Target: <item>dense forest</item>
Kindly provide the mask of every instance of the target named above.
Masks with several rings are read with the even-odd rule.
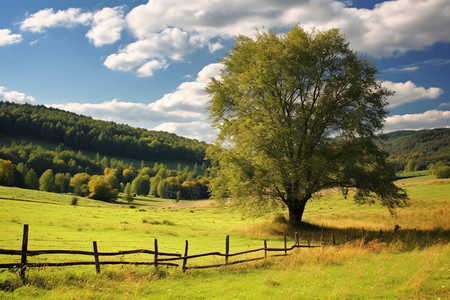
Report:
[[[148,195],[166,198],[181,199],[201,199],[209,197],[207,164],[204,160],[205,151],[207,144],[196,140],[188,139],[164,132],[151,131],[94,119],[68,112],[39,105],[19,104],[0,102],[0,185],[13,186],[25,188],[64,193],[68,192],[101,200],[115,200],[120,192],[124,192],[127,200],[132,201],[134,195]],[[401,131],[380,135],[380,145],[386,153],[388,161],[392,163],[397,171],[436,170],[440,169],[444,177],[450,177],[450,128],[419,131]],[[141,162],[139,167],[123,160],[126,158]],[[175,162],[170,168],[161,161]]]
[[[382,148],[387,152],[388,157],[388,161],[392,163],[397,171],[410,171],[425,170],[429,165],[440,161],[446,163],[450,162],[450,128],[442,128],[438,129],[417,131],[399,131],[381,135]]]
[[[119,192],[125,192],[129,201],[136,195],[148,195],[165,198],[182,199],[203,199],[209,197],[207,186],[207,165],[204,159],[206,143],[181,137],[171,133],[146,130],[94,119],[68,112],[39,105],[19,104],[0,102],[0,185],[12,186],[61,193],[71,192],[77,195],[108,201],[117,199]],[[124,159],[142,161],[138,167],[126,162]],[[161,161],[178,163],[176,168],[170,168]]]
[[[112,122],[101,121],[88,117],[53,108],[49,108],[42,105],[18,104],[7,102],[0,102],[0,133],[12,137],[34,138],[57,144],[62,143],[66,146],[76,149],[97,152],[103,155],[132,158],[138,160],[154,161],[167,160],[176,160],[188,163],[202,163],[205,154],[206,143],[191,139],[184,138],[171,133],[150,130],[123,125]]]
[[[150,195],[155,197],[179,199],[204,199],[209,197],[207,186],[207,166],[204,161],[201,165],[193,164],[192,166],[179,164],[174,170],[161,163],[155,162],[151,167],[148,162],[141,161],[138,167],[113,157],[111,158],[97,154],[93,156],[84,154],[81,150],[76,151],[65,148],[62,143],[51,150],[35,143],[22,141],[18,144],[14,140],[6,144],[7,139],[0,139],[4,145],[0,149],[0,185],[11,186],[52,192],[65,193],[71,192],[80,196],[86,196],[96,199],[109,201],[117,198],[120,191],[140,195]]]

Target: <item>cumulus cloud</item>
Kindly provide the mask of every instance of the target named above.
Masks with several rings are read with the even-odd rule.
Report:
[[[148,71],[167,67],[166,59],[170,59],[174,61],[181,60],[187,54],[202,46],[202,41],[177,28],[167,28],[161,32],[149,34],[145,39],[134,42],[119,51],[119,53],[113,54],[107,57],[104,63],[105,66],[113,70],[130,71],[139,67],[138,76],[152,76],[154,72]]]
[[[186,137],[203,141],[210,143],[214,141],[218,133],[216,129],[212,128],[210,123],[206,121],[192,121],[194,122],[183,123],[171,122],[163,123],[154,128],[154,130],[165,131],[177,134]]]
[[[136,6],[125,17],[124,6],[111,8],[106,7],[96,12],[83,12],[79,7],[55,11],[51,8],[41,10],[27,17],[21,24],[21,29],[25,31],[42,32],[51,27],[72,27],[78,24],[93,25],[86,36],[96,46],[114,43],[120,39],[123,28],[127,27],[136,40],[120,49],[106,58],[104,65],[112,70],[133,71],[139,76],[152,76],[156,66],[163,68],[174,61],[184,60],[187,55],[205,46],[212,52],[224,48],[222,41],[241,35],[253,36],[257,29],[282,31],[296,24],[308,30],[313,28],[324,30],[334,27],[340,28],[355,50],[377,57],[383,57],[401,54],[408,51],[423,49],[439,41],[450,42],[450,31],[441,28],[450,28],[450,2],[443,0],[400,0],[386,1],[375,5],[373,9],[360,9],[350,6],[348,1],[328,0],[283,1],[263,0],[233,1],[187,0],[183,1],[171,0],[150,0],[148,3]],[[414,71],[413,67],[401,71]]]
[[[0,29],[0,46],[3,46],[18,43],[22,41],[22,36],[19,34],[11,34],[11,30],[9,29]]]
[[[388,88],[396,93],[388,98],[389,103],[388,108],[392,108],[400,106],[404,104],[414,102],[418,100],[427,99],[435,99],[443,94],[443,89],[435,87],[431,87],[427,89],[423,87],[418,87],[411,81],[396,83],[389,81],[385,81],[382,83],[383,87]]]
[[[414,114],[396,115],[391,116],[387,117],[385,125],[385,132],[389,132],[399,130],[417,130],[439,128],[444,128],[442,127],[450,128],[450,111],[431,110],[423,113]]]
[[[95,118],[120,123],[124,123],[133,126],[176,133],[176,134],[209,142],[215,139],[216,134],[215,130],[211,127],[205,109],[208,102],[209,98],[204,90],[211,77],[216,77],[223,66],[218,63],[205,66],[197,75],[196,79],[192,81],[182,82],[174,92],[166,94],[160,99],[149,104],[128,102],[119,101],[115,99],[101,103],[76,103],[56,104],[51,106],[73,112],[91,116]]]
[[[197,33],[207,41],[215,37],[232,37],[239,34],[250,35],[255,35],[255,28],[271,29],[284,28],[297,24],[306,28],[328,29],[332,27],[340,27],[355,49],[378,57],[387,56],[412,50],[421,49],[438,41],[450,42],[450,32],[441,28],[450,28],[450,2],[441,0],[405,0],[387,1],[377,5],[372,9],[360,9],[349,7],[342,1],[330,0],[286,1],[253,0],[245,1],[226,1],[188,0],[181,2],[174,0],[152,0],[145,4],[135,7],[127,16],[128,26],[136,37],[141,40],[147,38],[155,32],[159,32],[167,28],[179,28],[190,33]]]
[[[165,60],[160,61],[156,60],[150,60],[137,70],[137,73],[139,77],[149,77],[153,76],[154,72],[155,71],[161,69],[165,69],[169,66],[168,65]]]
[[[92,27],[86,35],[86,36],[94,45],[98,47],[107,44],[113,44],[121,38],[121,33],[125,25],[124,14],[124,6],[119,6],[114,8],[106,7],[104,8],[93,15],[93,23]]]
[[[184,112],[182,113],[188,115],[193,112],[204,113],[209,97],[204,90],[206,87],[207,83],[211,77],[216,77],[223,66],[219,63],[216,63],[205,66],[198,74],[196,80],[182,83],[174,92],[166,94],[160,99],[148,105],[156,111],[167,112],[175,111]]]
[[[16,91],[7,91],[6,87],[0,86],[0,101],[6,101],[20,103],[32,103],[36,102],[35,98],[32,96],[27,96],[26,94]]]
[[[45,31],[46,28],[58,27],[62,27],[71,28],[77,25],[87,25],[91,22],[93,15],[89,12],[82,12],[80,8],[70,8],[66,10],[58,10],[56,13],[52,8],[48,8],[39,11],[31,15],[23,21],[22,21],[20,26],[21,30],[40,33]]]

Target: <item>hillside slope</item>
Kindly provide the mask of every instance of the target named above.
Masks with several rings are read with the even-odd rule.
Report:
[[[438,161],[450,162],[450,128],[441,128],[437,129],[416,131],[399,131],[381,135],[383,148],[388,154],[388,160],[393,163],[398,171],[406,169],[409,171],[426,169],[429,164]]]
[[[66,146],[71,148],[90,151],[104,155],[120,157],[126,157],[138,160],[149,160],[153,161],[164,160],[180,160],[189,163],[201,162],[205,156],[206,143],[191,139],[184,138],[171,133],[150,130],[109,122],[98,120],[85,116],[53,108],[49,108],[42,105],[18,104],[7,102],[0,102],[0,133],[11,137],[32,138],[58,144],[62,143]]]

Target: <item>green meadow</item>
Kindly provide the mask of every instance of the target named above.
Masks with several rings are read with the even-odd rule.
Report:
[[[225,236],[230,234],[230,253],[262,247],[265,239],[270,247],[283,247],[283,234],[288,234],[288,246],[294,242],[294,232],[297,231],[303,245],[308,239],[317,244],[322,236],[326,245],[320,248],[295,250],[289,257],[270,257],[266,260],[212,269],[188,270],[185,274],[178,268],[143,266],[102,265],[101,274],[96,274],[94,266],[78,266],[54,268],[28,269],[25,282],[20,280],[16,270],[0,270],[0,299],[27,299],[32,298],[67,299],[281,299],[448,299],[450,295],[450,217],[450,180],[436,180],[432,175],[401,179],[396,183],[406,189],[410,198],[409,207],[398,209],[393,214],[379,205],[356,205],[351,198],[345,199],[335,191],[325,191],[308,203],[304,217],[308,225],[301,229],[291,229],[284,220],[288,212],[282,209],[257,217],[248,216],[242,209],[217,204],[213,201],[177,201],[139,196],[131,203],[121,201],[110,203],[78,197],[77,205],[72,205],[73,196],[5,187],[0,187],[0,249],[21,249],[23,224],[29,224],[29,250],[59,249],[92,251],[92,242],[96,240],[101,253],[154,247],[154,240],[158,239],[159,251],[183,254],[185,241],[189,240],[189,255],[215,251],[225,252]],[[30,257],[29,262],[57,262],[91,260],[91,257],[60,255]],[[140,254],[114,258],[127,261],[153,261],[152,255]],[[223,258],[208,257],[190,261],[187,265],[221,263]],[[21,257],[0,255],[0,263],[18,262]],[[330,245],[330,234],[335,234],[337,246]],[[396,225],[401,226],[397,233],[393,231]]]

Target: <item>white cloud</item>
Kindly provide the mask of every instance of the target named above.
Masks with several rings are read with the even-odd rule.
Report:
[[[415,101],[425,99],[435,99],[443,94],[443,89],[435,87],[431,87],[427,89],[423,87],[416,86],[413,82],[409,81],[402,83],[396,83],[389,81],[385,81],[382,83],[383,87],[388,88],[396,93],[388,98],[389,103],[388,108],[392,108],[403,105],[403,104],[415,102]]]
[[[0,87],[0,101],[6,101],[20,103],[32,103],[36,102],[35,98],[32,96],[27,96],[26,94],[16,91],[7,91],[5,87],[1,86]]]
[[[172,132],[184,136],[210,142],[215,138],[216,134],[215,130],[210,126],[207,113],[205,109],[208,102],[209,98],[204,90],[211,77],[217,76],[222,67],[221,63],[206,65],[198,74],[194,81],[188,81],[179,85],[175,92],[164,95],[161,99],[149,104],[128,102],[124,102],[116,100],[106,101],[102,103],[76,103],[56,104],[51,106],[69,111],[94,117],[94,118],[128,124],[132,126]]]
[[[166,61],[151,60],[146,63],[136,71],[139,77],[149,77],[153,76],[155,70],[164,69],[166,69],[168,67],[168,63],[167,65]]]
[[[86,36],[94,45],[98,47],[107,44],[111,44],[117,42],[121,37],[121,33],[125,25],[123,6],[114,7],[114,8],[106,7],[104,8],[93,15],[93,23],[92,27],[86,35]]]
[[[355,50],[377,57],[397,55],[412,50],[419,50],[438,42],[450,42],[450,31],[442,28],[450,28],[450,2],[445,0],[400,0],[386,1],[375,5],[373,9],[360,9],[348,6],[348,1],[328,0],[306,0],[302,1],[286,0],[281,1],[265,0],[249,0],[245,1],[231,0],[149,0],[147,4],[137,5],[124,17],[124,5],[112,8],[107,7],[95,12],[83,12],[79,7],[55,11],[51,8],[41,10],[27,17],[21,24],[21,29],[25,31],[42,32],[51,27],[72,27],[78,24],[93,26],[85,36],[97,47],[119,41],[123,27],[127,27],[137,40],[122,47],[115,53],[108,56],[103,65],[113,70],[132,71],[139,76],[152,76],[155,64],[166,67],[174,61],[184,60],[187,55],[203,47],[208,47],[212,53],[224,47],[222,41],[241,35],[254,36],[257,29],[265,30],[274,29],[283,31],[297,24],[308,30],[313,28],[324,30],[334,27],[340,28]],[[411,67],[401,71],[412,71],[418,68]]]
[[[254,0],[242,1],[228,1],[190,0],[183,1],[169,0],[151,0],[146,4],[135,7],[127,16],[127,24],[138,40],[144,40],[153,34],[169,28],[179,28],[186,32],[199,34],[203,40],[208,41],[216,37],[228,38],[240,34],[253,36],[256,28],[262,29],[285,28],[297,24],[306,28],[328,29],[332,27],[340,28],[349,40],[352,46],[358,50],[377,57],[387,56],[412,50],[422,49],[439,41],[450,42],[450,31],[441,29],[450,27],[450,2],[443,0],[405,0],[387,1],[377,5],[372,9],[359,9],[346,6],[344,2],[333,0],[285,1]]]
[[[23,21],[22,21],[20,26],[21,30],[35,32],[40,33],[45,32],[46,28],[58,27],[62,27],[71,28],[77,25],[87,25],[91,22],[93,15],[89,12],[82,12],[80,8],[70,8],[66,10],[59,10],[56,12],[54,12],[53,8],[48,8],[39,11],[31,15]]]
[[[385,72],[402,73],[413,72],[419,69],[419,66],[415,65],[410,65],[406,66],[402,66],[389,68],[385,70]]]
[[[163,111],[167,112],[174,111],[181,111],[188,115],[194,112],[205,114],[205,109],[210,98],[204,90],[211,77],[215,77],[223,67],[221,63],[216,63],[205,66],[198,74],[196,80],[182,83],[174,92],[166,94],[160,99],[148,105],[156,111]],[[206,115],[203,117],[206,118]]]
[[[3,46],[18,43],[22,41],[22,36],[19,34],[11,34],[11,30],[9,29],[0,29],[0,46]]]
[[[178,134],[178,135],[211,143],[214,141],[218,133],[216,129],[212,128],[209,122],[203,121],[192,121],[194,122],[183,123],[171,122],[163,123],[154,128],[154,130],[165,131]]]
[[[202,46],[201,41],[192,38],[188,33],[176,28],[167,28],[161,32],[149,34],[146,39],[137,41],[120,50],[118,54],[113,54],[107,57],[104,63],[105,66],[113,70],[130,71],[139,67],[140,71],[136,72],[140,76],[150,76],[154,73],[150,72],[144,72],[152,66],[158,65],[158,68],[167,67],[166,58],[176,61],[182,59],[185,55]],[[140,69],[150,61],[152,65]],[[155,64],[157,60],[159,64]]]
[[[387,117],[385,125],[385,132],[389,132],[399,130],[416,130],[438,128],[450,128],[450,111],[431,110],[423,113],[414,114],[398,115],[391,116]]]

